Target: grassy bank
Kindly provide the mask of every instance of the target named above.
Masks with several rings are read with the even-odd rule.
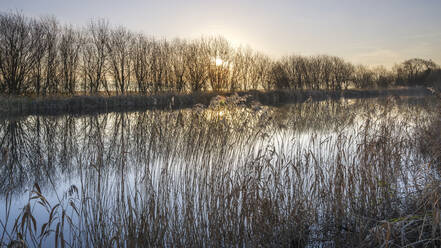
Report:
[[[229,96],[234,93],[229,92],[213,92],[209,93],[177,94],[141,95],[105,96],[80,96],[66,97],[62,96],[41,98],[2,96],[0,98],[0,116],[7,117],[11,117],[31,115],[53,115],[69,113],[72,114],[84,114],[129,111],[137,111],[149,109],[175,109],[192,107],[196,104],[208,105],[213,97],[218,95]],[[249,95],[248,101],[257,101],[265,105],[277,105],[287,103],[292,103],[303,102],[309,99],[317,101],[328,99],[351,98],[365,98],[391,95],[404,96],[426,95],[431,94],[427,89],[418,87],[420,88],[406,88],[384,89],[330,91],[328,90],[310,90],[288,91],[283,90],[263,92],[261,91],[254,91],[238,92],[239,96]]]

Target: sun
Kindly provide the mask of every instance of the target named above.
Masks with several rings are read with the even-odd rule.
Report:
[[[221,58],[217,57],[215,60],[215,64],[216,66],[220,66],[223,65],[224,62],[223,61]]]

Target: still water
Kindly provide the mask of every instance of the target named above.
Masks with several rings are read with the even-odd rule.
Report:
[[[12,241],[24,243],[31,247],[63,245],[67,247],[120,246],[253,246],[257,245],[280,246],[300,244],[311,246],[336,245],[348,235],[344,230],[365,231],[374,225],[368,221],[400,216],[411,203],[410,196],[426,183],[430,171],[421,169],[428,161],[417,151],[415,143],[418,127],[425,125],[434,113],[433,98],[380,98],[369,99],[311,102],[273,107],[250,108],[239,106],[221,106],[170,111],[156,110],[138,112],[77,116],[29,116],[20,119],[0,119],[0,246],[7,245]]]

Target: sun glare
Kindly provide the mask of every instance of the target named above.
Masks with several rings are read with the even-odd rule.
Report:
[[[215,65],[217,66],[221,66],[223,64],[223,60],[219,58],[216,58],[215,61]]]

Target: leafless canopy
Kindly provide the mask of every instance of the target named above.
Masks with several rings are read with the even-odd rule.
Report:
[[[96,94],[103,92],[110,94],[125,94],[129,93],[152,94],[163,92],[234,91],[288,89],[313,89],[342,90],[351,86],[359,88],[386,87],[396,84],[403,85],[429,84],[440,80],[441,76],[440,67],[430,60],[411,59],[395,66],[393,70],[388,70],[383,67],[369,68],[362,65],[355,66],[338,57],[324,55],[314,56],[290,56],[275,60],[248,47],[234,47],[224,37],[208,37],[192,40],[177,39],[171,40],[157,39],[140,34],[136,34],[123,27],[113,27],[105,20],[93,20],[84,28],[80,29],[67,25],[61,25],[54,17],[28,18],[20,13],[0,13],[0,93],[17,95],[22,94],[46,95],[69,94]]]

